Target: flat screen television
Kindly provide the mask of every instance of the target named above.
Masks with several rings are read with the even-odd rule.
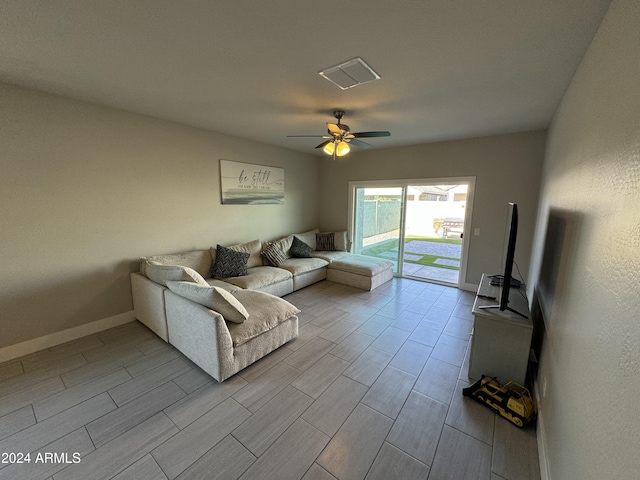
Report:
[[[511,287],[519,287],[521,283],[517,280],[512,278],[512,274],[515,254],[515,250],[518,225],[518,213],[517,204],[513,203],[509,203],[508,209],[507,226],[508,230],[507,248],[504,263],[504,270],[502,275],[494,277],[492,284],[497,284],[501,286],[501,291],[498,305],[494,305],[480,306],[481,309],[492,309],[499,308],[500,311],[508,310],[521,316],[527,318],[525,315],[508,306]]]

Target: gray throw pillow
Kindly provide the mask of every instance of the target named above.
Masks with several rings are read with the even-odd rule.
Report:
[[[313,248],[309,245],[304,242],[297,237],[294,236],[289,252],[292,257],[301,258],[312,258]]]
[[[212,268],[211,275],[214,278],[225,278],[243,276],[247,275],[247,262],[250,256],[250,253],[236,251],[217,244],[216,251],[216,257]]]
[[[334,233],[316,233],[316,251],[335,251]]]

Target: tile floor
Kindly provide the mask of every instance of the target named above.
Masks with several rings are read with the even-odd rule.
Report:
[[[540,479],[534,426],[521,431],[482,406],[460,396],[461,389],[471,381],[466,375],[473,295],[456,289],[405,279],[395,279],[370,293],[329,282],[321,282],[285,297],[301,309],[299,337],[223,383],[217,383],[179,353],[136,322],[0,364],[0,453],[31,454],[31,463],[0,463],[0,479],[11,479],[259,479],[351,480],[364,479],[493,480]]]

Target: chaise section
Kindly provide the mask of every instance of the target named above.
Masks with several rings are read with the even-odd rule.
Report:
[[[392,262],[378,258],[359,255],[348,255],[330,263],[328,267],[327,276],[328,280],[366,290],[372,290],[393,278],[393,266]]]
[[[266,293],[250,291],[238,291],[235,295],[249,313],[249,318],[241,324],[228,324],[221,314],[202,305],[189,300],[169,290],[165,290],[165,301],[169,342],[216,380],[221,382],[294,338],[298,336],[298,319],[295,314],[300,310],[284,300]]]

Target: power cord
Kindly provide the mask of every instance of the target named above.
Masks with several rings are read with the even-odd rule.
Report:
[[[523,277],[520,271],[518,264],[514,261],[514,266],[515,264],[519,277],[520,277],[521,285],[525,287],[524,290],[519,288],[518,291],[523,297],[527,302],[527,304],[529,303],[528,296],[527,298],[526,291],[526,284],[523,280]]]

